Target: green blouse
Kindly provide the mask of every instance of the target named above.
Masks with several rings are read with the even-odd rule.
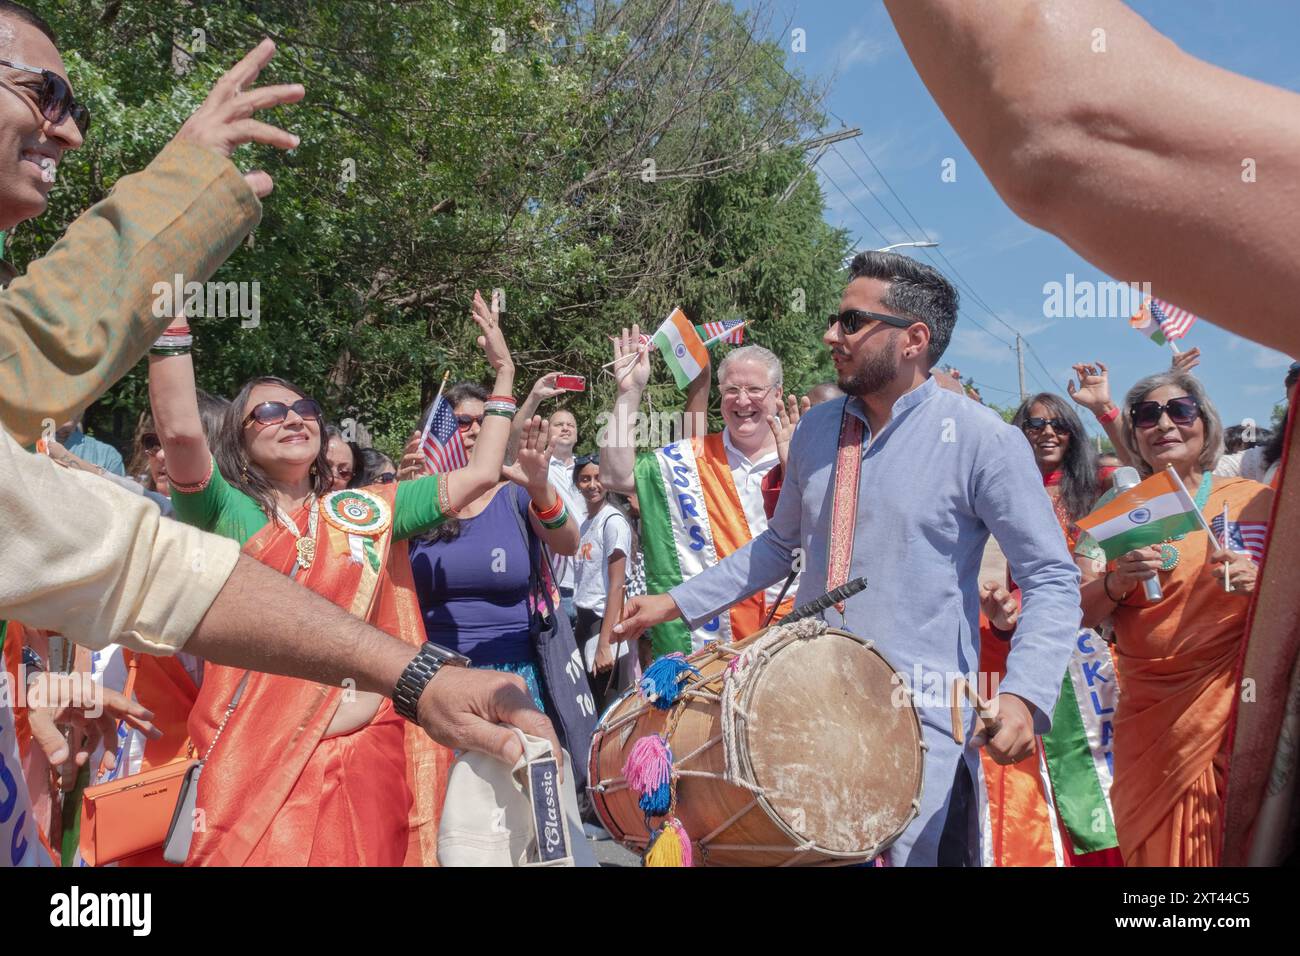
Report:
[[[206,531],[235,540],[242,545],[269,523],[269,519],[253,498],[231,485],[213,462],[211,481],[201,492],[185,493],[173,488],[171,495],[176,518]],[[396,491],[393,521],[394,540],[403,540],[433,529],[446,520],[438,504],[438,483],[442,476],[435,474],[399,483]]]

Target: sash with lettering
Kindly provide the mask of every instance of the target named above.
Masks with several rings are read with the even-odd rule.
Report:
[[[248,683],[200,775],[194,838],[186,865],[436,865],[436,833],[452,754],[398,716],[386,700],[368,724],[352,732],[323,738],[346,690],[276,675],[249,672]],[[425,640],[404,541],[391,540],[396,484],[332,492],[319,501],[314,557],[295,579],[354,615],[414,646]],[[206,754],[245,670],[209,664],[189,728],[199,754]],[[244,552],[279,572],[290,575],[299,557],[296,534],[274,521],[247,541]],[[305,508],[295,519],[301,529],[309,526]]]
[[[1039,739],[1034,754],[1015,764],[999,765],[983,750],[980,755],[986,793],[981,819],[983,860],[985,866],[1096,866],[1119,865],[1113,854],[1104,853],[1118,845],[1109,795],[1113,776],[1113,716],[1118,698],[1116,671],[1107,645],[1095,630],[1084,628],[1078,632],[1054,713],[1051,732]],[[981,615],[980,672],[1000,681],[1004,676],[1010,642],[995,635]]]
[[[647,593],[665,593],[747,544],[754,536],[736,490],[721,432],[701,438],[684,439],[654,451],[638,454],[634,473],[642,520],[642,537]],[[736,641],[759,630],[768,610],[766,593],[760,592],[738,603],[692,632],[680,620],[658,625],[650,631],[655,655],[679,651],[688,654],[710,641]],[[777,612],[778,621],[794,604],[788,597]]]
[[[22,626],[11,622],[0,622],[0,652],[3,656],[3,667],[0,671],[0,679],[6,682],[0,686],[0,867],[55,866],[53,854],[38,829],[23,765],[24,752],[31,744],[24,707],[20,707]]]

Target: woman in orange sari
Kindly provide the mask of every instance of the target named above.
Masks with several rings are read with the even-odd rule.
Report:
[[[321,409],[299,389],[282,379],[258,378],[246,384],[229,409],[218,444],[215,468],[198,421],[188,329],[175,322],[150,356],[150,396],[166,456],[173,500],[179,519],[243,542],[245,551],[372,624],[415,645],[425,641],[411,580],[404,539],[432,528],[498,481],[513,413],[513,364],[495,313],[475,294],[473,318],[483,332],[478,341],[496,372],[496,394],[467,468],[401,483],[335,491],[322,440]],[[198,756],[206,758],[200,781],[188,865],[390,865],[432,863],[449,753],[403,721],[382,696],[209,664],[189,726]],[[521,466],[536,458],[545,472],[546,423],[530,422],[520,454]],[[543,509],[556,495],[544,485],[532,498]]]
[[[1117,835],[1126,866],[1211,866],[1217,864],[1224,783],[1226,729],[1236,688],[1234,676],[1274,493],[1252,480],[1211,476],[1223,446],[1221,421],[1199,380],[1177,369],[1140,380],[1126,397],[1124,441],[1143,478],[1172,465],[1219,540],[1198,529],[1158,545],[1130,551],[1111,563],[1089,534],[1081,537],[1075,553],[1083,575],[1082,600],[1085,626],[1094,626],[1109,618],[1113,623],[1121,693],[1115,718],[1114,777],[1111,793]],[[1163,598],[1153,603],[1144,596],[1143,581],[1158,577]]]

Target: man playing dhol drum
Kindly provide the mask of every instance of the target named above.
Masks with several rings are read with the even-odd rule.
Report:
[[[856,576],[869,578],[866,590],[823,614],[828,622],[875,641],[878,649],[911,686],[927,746],[921,813],[888,852],[892,865],[978,865],[982,860],[978,822],[979,745],[1004,764],[1032,754],[1036,735],[1046,732],[1080,619],[1078,574],[1065,547],[1031,452],[1020,434],[980,404],[942,390],[928,375],[949,342],[957,314],[957,292],[936,270],[895,253],[867,252],[855,257],[840,309],[825,334],[845,397],[810,409],[791,441],[788,469],[775,515],[764,533],[714,567],[664,594],[636,598],[628,603],[619,632],[629,637],[679,615],[692,625],[786,576],[797,559],[805,566],[799,595],[808,601]],[[1025,598],[992,721],[971,715],[964,746],[955,742],[947,699],[955,675],[974,676],[978,661],[979,565],[989,533],[996,535]]]

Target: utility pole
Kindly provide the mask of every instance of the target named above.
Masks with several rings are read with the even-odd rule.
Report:
[[[788,199],[800,182],[817,163],[820,158],[834,143],[853,138],[862,134],[860,128],[851,128],[811,138],[794,145],[805,150],[816,149],[817,151],[794,178],[777,201],[778,205]]]
[[[1017,355],[1019,386],[1021,401],[1025,401],[1028,397],[1026,389],[1022,339],[1019,333],[1016,333],[1015,348]]]

